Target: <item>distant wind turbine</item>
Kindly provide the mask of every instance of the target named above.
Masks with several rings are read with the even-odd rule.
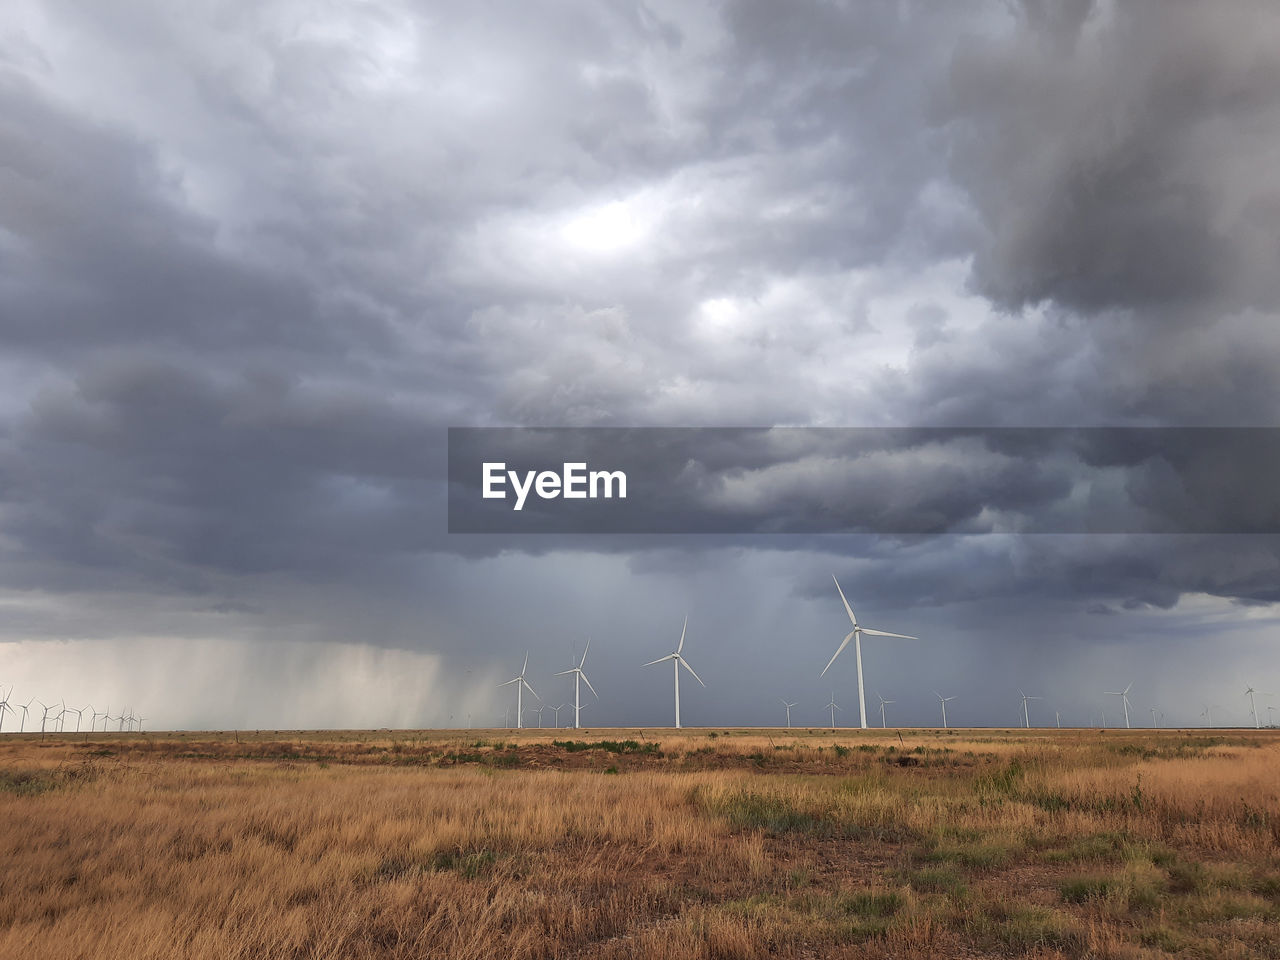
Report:
[[[591,640],[588,638],[582,659],[570,670],[555,674],[556,676],[573,675],[575,691],[574,708],[574,728],[580,728],[580,712],[581,708],[580,689],[580,682],[585,681],[589,689],[598,700],[598,695],[583,671],[583,668]]]
[[[1255,722],[1255,729],[1259,728],[1260,726],[1254,699],[1255,690],[1249,685],[1244,693],[1250,698],[1252,716]]]
[[[1206,719],[1206,723],[1209,728],[1213,728],[1212,711],[1213,707],[1206,704],[1201,714]]]
[[[948,729],[946,713],[946,703],[955,699],[954,695],[951,697],[943,697],[939,692],[935,691],[935,694],[938,698],[940,702],[942,715],[943,728]]]
[[[1150,707],[1149,709],[1152,716],[1152,724],[1153,728],[1157,729],[1159,728],[1159,724],[1157,720],[1157,709],[1154,707]]]
[[[838,709],[843,709],[834,701],[834,691],[832,691],[831,698],[828,704],[824,705],[831,710],[831,729],[836,729],[835,718],[835,711]]]
[[[523,727],[522,695],[523,689],[529,689],[536,699],[540,699],[525,678],[527,670],[528,657],[527,651],[521,673],[513,679],[503,682],[498,686],[516,684],[517,690],[517,704],[516,713],[518,730]]]
[[[886,700],[877,691],[876,695],[880,702],[880,708],[882,723],[882,729],[886,728],[885,709],[887,704],[895,703],[895,700]]]
[[[786,710],[786,718],[787,728],[791,729],[791,719],[790,712],[791,708],[799,704],[790,702],[789,702],[782,698],[779,698]]]
[[[1106,695],[1115,695],[1121,697],[1124,710],[1125,724],[1126,728],[1130,728],[1129,711],[1129,702],[1127,696],[1132,687],[1132,683],[1125,687],[1123,691],[1108,691],[1103,693]]]
[[[558,717],[559,710],[564,708],[568,705],[564,703],[556,706],[549,706],[549,709],[552,709],[555,717],[555,725],[557,729],[559,728]]]
[[[679,670],[681,666],[688,670],[695,679],[705,688],[705,684],[683,657],[681,652],[684,644],[687,627],[687,616],[686,616],[679,643],[675,651],[668,655],[649,662],[643,665],[652,665],[670,660],[673,662],[675,689],[675,728],[680,730]]]
[[[1028,729],[1030,729],[1028,707],[1028,701],[1033,700],[1044,699],[1039,696],[1028,696],[1019,688],[1019,693],[1021,697],[1024,716],[1024,726]]]
[[[833,574],[834,581],[853,628],[845,637],[820,676],[824,676],[836,658],[845,648],[852,638],[855,642],[855,650],[857,665],[860,722],[861,728],[867,729],[861,647],[861,635],[865,635],[915,640],[919,638],[876,630],[859,626],[855,616],[837,580]]]

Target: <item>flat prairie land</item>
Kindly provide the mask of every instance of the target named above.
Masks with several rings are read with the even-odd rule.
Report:
[[[85,960],[447,958],[1061,957],[1280,957],[1280,735],[1276,731],[814,730],[538,730],[0,735],[0,957]]]

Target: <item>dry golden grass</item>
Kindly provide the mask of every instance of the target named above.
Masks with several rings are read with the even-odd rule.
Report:
[[[1042,957],[1280,957],[1280,739],[1269,733],[1038,731],[510,731],[374,734],[295,733],[4,737],[0,757],[0,957],[85,958],[604,958],[1037,956]]]

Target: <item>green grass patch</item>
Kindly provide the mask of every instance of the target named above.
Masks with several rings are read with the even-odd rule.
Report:
[[[739,829],[761,829],[771,836],[777,836],[793,833],[818,833],[824,826],[822,818],[781,796],[749,792],[744,792],[731,795],[712,807],[715,812],[727,818],[732,825]]]
[[[908,882],[914,890],[927,893],[941,893],[957,900],[967,896],[968,890],[965,876],[951,866],[935,866],[918,869],[908,874]]]
[[[656,742],[647,742],[642,743],[632,739],[622,741],[602,740],[593,742],[568,740],[564,741],[556,740],[552,745],[571,753],[592,750],[602,750],[617,754],[639,754],[660,756],[660,745]]]
[[[1062,899],[1067,902],[1078,904],[1105,899],[1115,893],[1121,884],[1114,876],[1088,876],[1072,878],[1062,882],[1059,889]]]

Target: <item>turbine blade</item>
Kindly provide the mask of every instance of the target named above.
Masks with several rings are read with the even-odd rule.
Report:
[[[584,672],[582,672],[581,677],[593,694],[598,699],[598,695],[592,686],[589,680]]]
[[[500,683],[499,686],[509,685],[513,683],[517,683],[521,681],[522,677],[519,677]]]
[[[559,676],[570,675],[577,672],[579,668],[575,668],[568,671],[559,672],[554,674],[554,676]]]
[[[842,601],[852,624],[856,627],[857,623],[856,618],[837,580],[833,573],[833,581],[834,581]]]
[[[529,654],[527,650],[526,655],[524,660],[524,664],[522,668],[521,674],[522,678],[527,671],[527,666]]]
[[[681,637],[677,647],[676,653],[680,653],[682,650],[687,629],[687,614],[682,629]]]
[[[851,631],[844,639],[820,675],[820,677],[825,675],[825,674],[836,658],[847,646],[849,642],[853,637],[856,631]]]
[[[588,639],[584,651],[583,656],[577,667],[580,669],[585,665],[585,661],[590,644],[590,639]]]
[[[653,661],[648,662],[642,665],[652,665],[676,658],[676,654],[673,653]]]
[[[878,636],[904,639],[917,640],[921,638],[866,628],[860,628],[864,634]]]
[[[536,693],[526,680],[525,681],[522,676],[521,681],[526,689],[537,699],[539,700],[541,699]]]
[[[686,668],[705,689],[705,684],[696,673],[684,658],[678,658],[678,662]]]

